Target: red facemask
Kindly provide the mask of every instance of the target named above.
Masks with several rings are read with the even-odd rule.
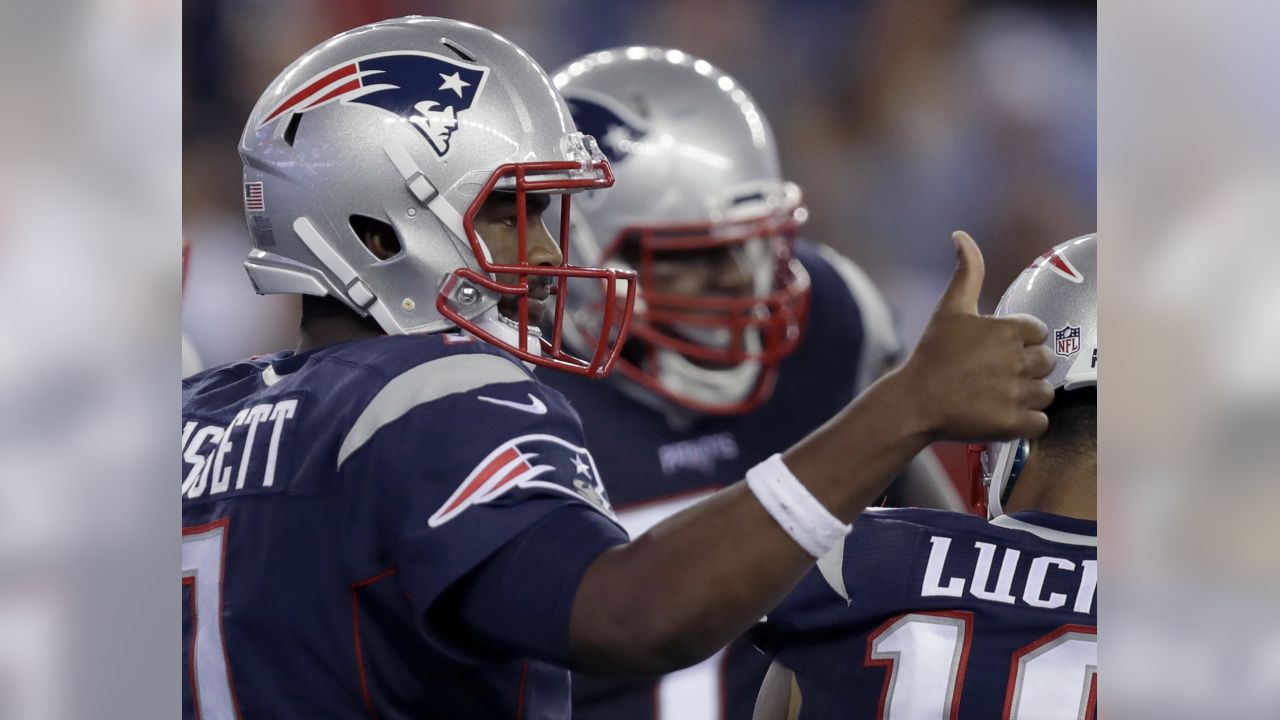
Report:
[[[635,257],[634,264],[639,274],[641,306],[632,324],[632,336],[640,345],[641,355],[621,358],[617,370],[634,382],[669,401],[704,414],[730,415],[748,412],[769,398],[775,385],[778,364],[800,344],[807,318],[809,299],[809,277],[793,254],[795,231],[804,218],[804,207],[798,203],[778,212],[752,219],[694,224],[630,226],[621,230],[603,259],[618,258],[625,249]],[[762,293],[758,289],[743,296],[654,292],[654,256],[723,248],[739,248],[761,239],[769,244],[773,283]],[[752,361],[761,365],[753,385],[741,400],[726,404],[714,404],[675,393],[661,382],[654,356],[660,350],[672,350],[695,362],[729,367]],[[713,347],[672,331],[680,327],[718,331],[727,340]],[[748,341],[753,334],[759,342]]]
[[[607,162],[602,158],[586,166],[595,172],[590,177],[563,179],[565,174],[583,171],[584,164],[572,161],[510,163],[496,169],[464,215],[463,228],[482,271],[462,267],[445,280],[437,300],[437,310],[464,330],[533,364],[592,377],[603,377],[611,371],[629,327],[636,299],[636,273],[626,270],[568,265],[570,234],[570,194],[561,195],[561,220],[559,240],[562,261],[558,266],[536,265],[528,263],[527,192],[563,192],[581,189],[610,188],[614,180]],[[504,189],[516,197],[518,252],[514,264],[501,264],[490,261],[474,224],[476,216],[499,182],[510,177],[514,185]],[[569,353],[563,346],[563,321],[570,284],[591,281],[600,283],[607,297],[616,298],[601,315],[601,327],[591,336],[599,340],[581,358]],[[512,319],[518,333],[516,343],[503,340],[462,314],[465,305],[455,300],[455,289],[461,280],[500,294],[518,298],[517,318]],[[555,299],[549,338],[531,330],[529,307],[531,287],[530,278],[545,278],[555,282],[549,288]],[[499,283],[492,275],[516,275],[515,284]],[[535,339],[541,352],[532,352],[530,339]]]

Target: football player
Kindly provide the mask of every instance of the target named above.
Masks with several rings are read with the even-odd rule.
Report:
[[[541,379],[565,395],[582,417],[591,449],[608,486],[620,522],[633,537],[692,503],[738,481],[749,468],[796,442],[835,414],[898,358],[899,346],[887,306],[862,270],[832,249],[795,238],[807,212],[797,186],[783,179],[773,132],[757,104],[736,80],[706,61],[681,51],[652,47],[626,47],[594,52],[572,61],[552,75],[580,131],[596,137],[616,176],[614,188],[585,194],[575,202],[574,261],[584,265],[628,268],[639,273],[637,309],[615,370],[606,385],[568,373],[542,372]],[[579,719],[750,718],[769,660],[744,640],[700,664],[661,679],[608,680],[583,675],[573,678],[574,716]],[[909,504],[963,508],[959,495],[931,455],[913,463],[917,491]],[[587,347],[607,305],[606,297],[570,294],[568,340]]]
[[[577,357],[563,346],[565,299],[575,292],[630,296],[635,276],[625,271],[571,265],[567,260],[570,193],[612,183],[608,162],[576,128],[549,77],[518,46],[482,28],[444,19],[412,17],[364,26],[323,42],[284,70],[257,102],[241,138],[245,206],[252,248],[245,266],[258,292],[303,295],[303,316],[296,350],[216,367],[184,380],[182,431],[183,717],[569,717],[569,667],[597,673],[664,673],[706,658],[750,626],[844,536],[851,521],[926,444],[942,438],[976,441],[1039,435],[1050,396],[1044,325],[1033,319],[977,316],[983,259],[971,238],[957,233],[958,270],[921,342],[909,358],[803,441],[747,470],[747,477],[631,540],[616,522],[576,414],[560,394],[535,380],[528,365],[601,376],[614,361],[632,309],[626,301],[602,316],[597,341]],[[551,233],[541,214],[554,203],[566,221]]]
[[[1096,235],[1087,235],[1056,246],[1024,271],[1004,295],[995,314],[1029,313],[1045,322],[1053,333],[1046,342],[1057,361],[1049,379],[1057,394],[1047,411],[1050,427],[1040,439],[996,443],[979,448],[974,470],[991,522],[973,515],[918,509],[872,509],[861,515],[843,545],[822,560],[787,599],[751,632],[761,647],[777,656],[760,694],[755,718],[993,718],[1093,718],[1096,714],[1097,665],[1096,414],[1097,350],[1096,297]]]

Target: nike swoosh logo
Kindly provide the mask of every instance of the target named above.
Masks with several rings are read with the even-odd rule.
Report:
[[[524,403],[500,399],[484,396],[478,396],[477,399],[494,404],[508,407],[525,412],[538,415],[542,415],[547,413],[547,407],[540,399],[528,393],[530,403]]]

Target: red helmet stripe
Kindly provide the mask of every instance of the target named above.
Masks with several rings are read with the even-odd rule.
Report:
[[[1077,281],[1083,280],[1076,269],[1070,265],[1058,254],[1055,253],[1049,256],[1048,262],[1056,269],[1070,279]]]
[[[342,94],[359,89],[362,85],[361,80],[356,78],[338,87],[321,97],[313,101],[308,102],[303,109],[310,109]]]
[[[260,124],[266,124],[278,116],[302,102],[331,83],[344,77],[356,73],[357,67],[355,63],[350,63],[328,73],[296,92],[274,110]],[[344,84],[345,88],[350,84]]]

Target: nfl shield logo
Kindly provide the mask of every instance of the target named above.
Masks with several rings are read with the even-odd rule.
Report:
[[[1079,351],[1080,347],[1080,328],[1069,325],[1061,329],[1055,330],[1056,353],[1060,356],[1067,357]]]

